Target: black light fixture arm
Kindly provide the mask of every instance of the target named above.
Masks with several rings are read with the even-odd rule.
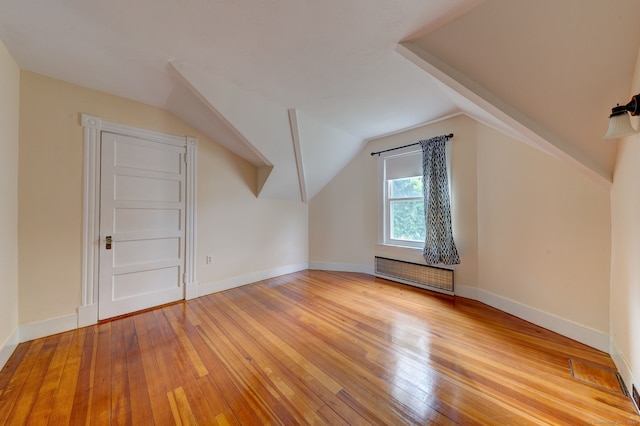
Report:
[[[612,108],[612,113],[611,111],[610,117],[616,116],[628,112],[633,116],[640,115],[640,94],[636,94],[638,95],[633,96],[631,100],[628,104],[622,106],[618,105]]]

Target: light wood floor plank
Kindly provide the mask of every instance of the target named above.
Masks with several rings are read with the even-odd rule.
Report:
[[[41,348],[37,353],[33,353],[34,357],[34,362],[21,388],[16,402],[10,415],[7,420],[7,424],[26,424],[32,409],[37,402],[37,397],[44,381],[47,372],[61,336],[57,335],[45,338],[44,343]]]
[[[93,381],[95,374],[96,350],[99,336],[98,333],[98,326],[84,328],[87,332],[82,349],[80,364],[74,392],[73,402],[71,406],[70,424],[81,425],[87,424],[90,419],[88,414],[92,403],[93,389]]]
[[[46,425],[52,412],[52,408],[54,401],[54,397],[60,386],[62,375],[71,347],[71,342],[77,333],[66,333],[61,335],[50,363],[47,368],[45,376],[40,387],[33,406],[30,410],[28,424],[41,424]]]
[[[608,355],[472,300],[439,295],[362,274],[313,271],[303,271],[121,318],[82,329],[20,344],[0,374],[0,424],[129,424],[294,425],[298,424],[363,425],[435,424],[440,425],[517,425],[640,424],[630,400],[612,387],[610,371],[616,368]],[[587,374],[592,380],[607,380],[608,389],[572,377],[570,361],[603,369],[601,374]]]
[[[169,390],[164,381],[158,379],[164,374],[158,362],[156,352],[157,348],[153,345],[147,325],[147,320],[150,316],[149,312],[133,317],[135,334],[137,341],[143,373],[143,380],[139,385],[141,388],[146,387],[146,393],[140,392],[133,395],[139,395],[136,399],[141,402],[132,404],[132,408],[139,404],[142,406],[144,411],[136,415],[152,418],[156,425],[169,424],[173,417],[172,411],[166,398],[167,393]],[[148,417],[147,411],[147,400],[149,401],[152,417]]]
[[[129,376],[124,333],[124,321],[112,321],[112,330],[111,351],[112,355],[111,370],[112,383],[111,390],[111,425],[121,425],[132,424],[131,411],[129,403],[131,399],[128,377]]]
[[[72,335],[73,337],[67,358],[58,387],[55,390],[55,395],[48,424],[70,424],[72,405],[68,402],[73,400],[75,396],[75,391],[80,372],[82,357],[85,341],[87,337],[89,328],[82,328]]]
[[[93,350],[94,354],[93,362],[95,367],[92,369],[94,373],[90,383],[90,395],[88,419],[90,425],[102,425],[111,423],[112,415],[111,409],[112,385],[112,379],[119,380],[119,377],[112,377],[112,321],[98,326],[97,342]]]

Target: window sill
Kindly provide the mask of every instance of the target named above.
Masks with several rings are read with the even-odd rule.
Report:
[[[389,257],[416,263],[424,263],[424,260],[422,256],[422,249],[417,247],[402,246],[378,243],[375,249],[375,256]]]
[[[375,256],[393,258],[399,260],[421,264],[425,264],[425,261],[422,255],[422,249],[417,247],[402,246],[379,243],[377,243],[375,249]],[[455,266],[451,265],[433,265],[442,268],[455,270]]]
[[[408,250],[412,252],[417,252],[421,253],[422,249],[418,247],[407,246],[391,244],[377,243],[376,246],[378,248],[387,248],[403,250]]]

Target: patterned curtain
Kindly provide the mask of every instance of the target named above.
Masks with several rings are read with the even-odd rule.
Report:
[[[423,257],[428,264],[443,264],[447,265],[460,264],[460,259],[453,238],[451,220],[451,213],[446,160],[446,146],[447,136],[438,136],[420,142],[423,154],[423,186],[426,222],[426,236]]]

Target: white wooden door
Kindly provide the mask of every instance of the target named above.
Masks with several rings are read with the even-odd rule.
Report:
[[[100,242],[99,298],[98,305],[99,319],[109,318],[179,300],[184,298],[185,200],[185,147],[102,131],[101,138]]]

